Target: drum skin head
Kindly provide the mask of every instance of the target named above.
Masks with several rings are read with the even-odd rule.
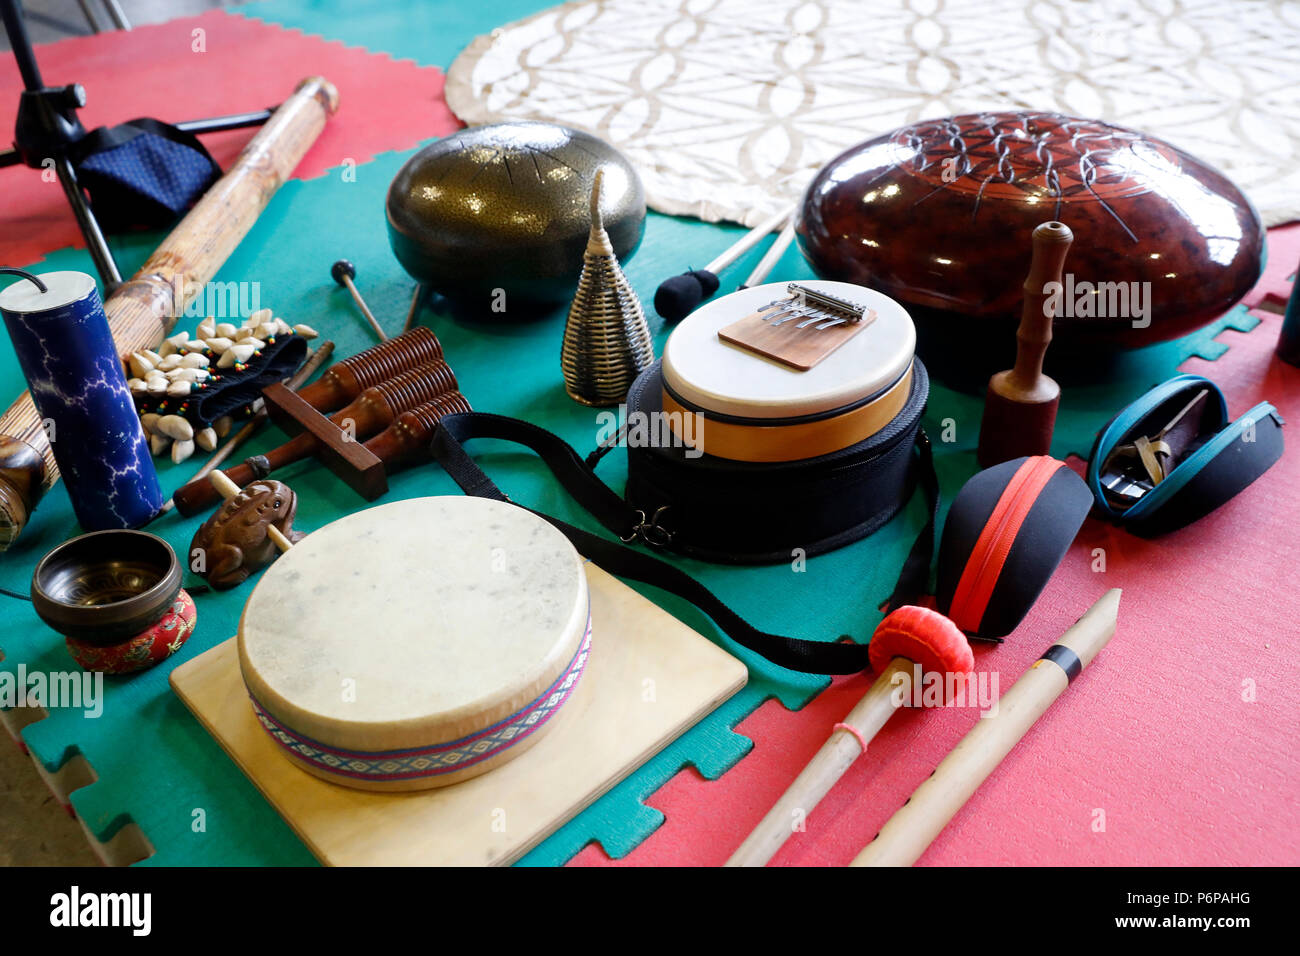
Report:
[[[888,296],[855,284],[814,279],[800,284],[864,305],[878,313],[873,322],[811,370],[801,372],[718,339],[718,331],[770,302],[787,296],[786,283],[770,283],[746,289],[710,302],[685,319],[670,336],[663,351],[664,384],[686,402],[705,411],[748,419],[786,419],[823,413],[854,404],[899,380],[912,361],[916,340],[914,325],[906,310]]]
[[[523,509],[507,503],[469,497],[430,497],[392,503],[349,515],[313,533],[277,560],[262,577],[245,606],[237,637],[241,671],[260,721],[291,757],[317,776],[366,789],[419,789],[443,785],[481,773],[523,751],[538,736],[581,672],[589,636],[589,598],[582,560],[561,532]]]

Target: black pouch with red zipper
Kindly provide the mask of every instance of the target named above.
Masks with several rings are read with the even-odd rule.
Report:
[[[979,472],[965,484],[953,502],[945,524],[938,557],[936,600],[939,609],[972,638],[999,641],[1020,623],[1064,557],[1093,504],[1093,497],[1084,481],[1060,461],[1045,455],[1011,460]]]

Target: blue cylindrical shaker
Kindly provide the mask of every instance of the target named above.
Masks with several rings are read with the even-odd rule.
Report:
[[[38,275],[46,291],[24,278],[0,291],[0,309],[34,403],[50,436],[53,453],[80,525],[87,530],[140,527],[157,514],[164,501],[146,440],[93,277],[78,271],[60,271]]]

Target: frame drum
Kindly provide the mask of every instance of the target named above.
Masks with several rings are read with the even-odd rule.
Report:
[[[404,500],[351,514],[309,535],[267,569],[245,605],[238,632],[239,666],[259,722],[289,759],[321,778],[360,789],[394,791],[437,788],[480,774],[519,755],[548,730],[556,713],[570,699],[586,664],[591,638],[588,588],[582,560],[562,533],[526,510],[501,501],[450,496]]]

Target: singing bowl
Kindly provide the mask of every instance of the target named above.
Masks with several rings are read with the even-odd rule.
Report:
[[[1058,315],[1053,334],[1076,343],[1130,349],[1183,335],[1221,316],[1255,285],[1262,269],[1265,231],[1257,212],[1236,186],[1216,170],[1170,144],[1131,129],[1052,113],[1005,112],[963,115],[926,121],[888,133],[849,149],[826,165],[810,183],[798,214],[799,247],[819,277],[864,284],[905,303],[919,321],[947,321],[949,329],[1011,325],[1018,317],[1034,227],[1053,218],[1067,224],[1076,236],[1064,267],[1078,291]],[[1126,315],[1088,316],[1080,296],[1123,312],[1117,285],[1090,295],[1082,283],[1150,283],[1125,289],[1149,290],[1149,323],[1130,306]]]
[[[629,161],[611,145],[589,134],[547,122],[508,122],[468,128],[425,147],[402,166],[391,183],[386,202],[389,241],[398,260],[411,276],[447,298],[477,307],[484,315],[502,311],[495,301],[503,290],[507,315],[512,305],[542,306],[566,303],[576,290],[590,227],[589,203],[595,174],[602,170],[601,214],[618,259],[625,262],[637,248],[644,230],[645,204],[643,184]]]
[[[181,588],[181,566],[173,549],[163,539],[143,531],[113,529],[85,534],[57,546],[40,561],[33,574],[30,593],[35,611],[47,625],[64,635],[95,646],[106,646],[130,639],[149,628],[168,611]]]

